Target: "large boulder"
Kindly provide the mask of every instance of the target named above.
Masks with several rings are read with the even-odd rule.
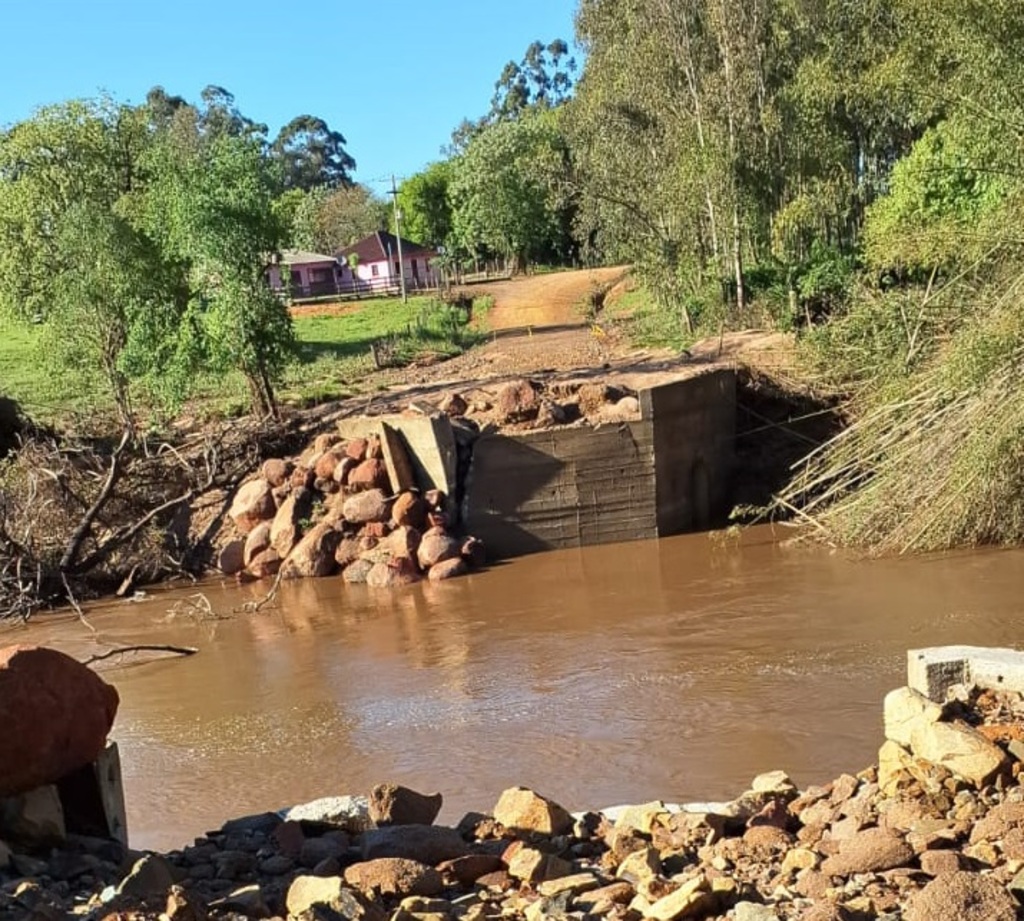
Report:
[[[314,495],[310,489],[300,488],[294,491],[282,504],[274,517],[270,535],[271,545],[283,559],[289,554],[301,536],[304,527],[311,517]]]
[[[441,826],[412,824],[390,826],[369,830],[363,833],[361,841],[363,860],[371,860],[384,857],[398,857],[420,862],[431,866],[469,854],[472,850],[456,829]]]
[[[349,489],[354,492],[370,489],[380,489],[386,491],[391,491],[390,481],[385,463],[381,458],[370,457],[360,463],[350,471],[347,482]]]
[[[244,566],[248,567],[256,556],[270,548],[271,544],[271,522],[263,522],[248,533],[244,545],[243,558]]]
[[[395,588],[419,582],[422,577],[414,562],[410,559],[405,557],[394,557],[386,561],[373,563],[367,574],[366,583],[372,587],[379,588]]]
[[[413,492],[404,492],[396,498],[391,510],[392,520],[398,526],[408,526],[420,531],[424,529],[429,508],[425,500]]]
[[[886,738],[905,747],[910,747],[912,734],[915,729],[940,721],[942,717],[942,707],[912,688],[902,687],[888,693],[884,699],[884,725]]]
[[[381,489],[375,488],[356,493],[345,499],[342,509],[344,519],[354,524],[363,524],[371,522],[386,522],[390,516],[390,510],[387,498]]]
[[[306,917],[311,918],[342,918],[348,921],[383,921],[388,917],[383,910],[352,889],[346,887],[344,880],[339,877],[324,877],[303,875],[295,878],[289,886],[286,897],[286,909],[290,918]]]
[[[285,578],[303,578],[328,576],[334,573],[338,565],[335,558],[335,554],[343,536],[341,532],[336,530],[328,523],[322,523],[313,527],[297,544],[283,565],[283,574]]]
[[[417,550],[417,555],[420,565],[424,570],[428,570],[435,565],[446,560],[457,559],[461,556],[462,543],[440,528],[432,528],[423,534]]]
[[[263,521],[274,517],[276,507],[271,487],[263,478],[252,480],[242,485],[237,492],[228,513],[238,529],[243,533],[247,533]]]
[[[444,883],[440,873],[432,867],[416,861],[400,858],[381,858],[352,864],[343,872],[346,884],[371,896],[375,894],[407,896],[415,895],[429,897],[438,895],[444,890]]]
[[[911,734],[911,750],[917,758],[943,767],[980,788],[1009,766],[1008,759],[1000,748],[975,729],[965,724],[936,722],[917,724]]]
[[[971,872],[961,871],[941,875],[929,883],[912,897],[903,917],[908,921],[1014,921],[1018,916],[1016,902],[997,879]]]
[[[371,792],[369,799],[370,816],[377,826],[416,824],[420,825],[431,825],[437,817],[443,802],[442,794],[425,795],[400,785],[388,783],[375,786]]]
[[[103,750],[119,704],[117,691],[85,665],[57,650],[27,645],[14,645],[0,650],[0,724],[3,728],[4,743],[0,748],[0,796],[8,796],[52,783],[95,760]]]
[[[506,384],[498,393],[495,404],[495,412],[500,421],[510,423],[527,421],[536,418],[540,405],[540,399],[538,389],[533,383],[527,380],[518,380]]]
[[[573,823],[572,816],[560,805],[526,788],[513,786],[502,793],[493,811],[494,819],[509,830],[524,832],[536,832],[547,835],[559,835],[570,829]]]

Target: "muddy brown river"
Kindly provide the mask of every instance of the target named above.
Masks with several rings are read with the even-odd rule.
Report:
[[[376,782],[393,781],[446,796],[441,821],[456,822],[467,809],[488,810],[506,786],[525,783],[575,809],[655,799],[678,801],[732,797],[758,772],[782,767],[803,785],[871,764],[881,740],[881,697],[903,681],[907,648],[950,643],[1020,645],[1023,551],[983,551],[895,561],[858,561],[824,551],[781,547],[770,528],[758,528],[737,539],[703,535],[557,552],[518,559],[464,579],[391,593],[344,585],[335,579],[285,584],[276,609],[215,619],[182,611],[197,588],[153,593],[145,602],[104,604],[87,612],[96,635],[74,618],[54,618],[3,630],[0,640],[49,643],[82,658],[116,644],[155,642],[197,646],[199,655],[128,666],[102,665],[122,697],[113,737],[121,744],[132,844],[148,847],[177,847],[227,818],[332,794],[366,792]],[[225,616],[261,590],[211,582],[200,587],[216,612]]]

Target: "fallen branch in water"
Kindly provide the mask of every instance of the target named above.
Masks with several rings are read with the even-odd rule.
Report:
[[[141,644],[115,648],[103,653],[94,655],[83,661],[83,664],[88,665],[118,655],[145,651],[164,652],[184,656],[190,656],[199,652],[198,648],[161,644]]]
[[[284,571],[282,566],[277,573],[269,591],[263,597],[257,601],[250,601],[245,603],[235,610],[247,613],[257,613],[264,607],[271,603],[276,599]]]

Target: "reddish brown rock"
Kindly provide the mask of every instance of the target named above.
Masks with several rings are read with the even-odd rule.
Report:
[[[335,554],[343,535],[329,524],[321,523],[313,527],[297,544],[283,565],[283,576],[289,578],[325,577],[332,574],[337,568]]]
[[[242,485],[236,494],[228,513],[238,529],[245,535],[262,521],[273,518],[276,508],[270,485],[263,478],[252,480]]]
[[[358,559],[361,551],[360,544],[358,538],[347,536],[343,537],[335,551],[335,559],[340,568],[344,568]]]
[[[442,561],[432,566],[428,572],[428,580],[434,582],[443,581],[468,574],[469,568],[465,561],[460,558],[455,558]]]
[[[489,854],[472,854],[442,862],[437,867],[444,880],[450,884],[454,883],[467,888],[475,884],[482,877],[502,870],[503,865],[500,856]]]
[[[415,895],[428,897],[440,894],[445,887],[440,873],[432,867],[412,860],[386,857],[353,864],[344,871],[344,879],[347,884],[367,894],[410,896]]]
[[[981,819],[974,825],[970,835],[970,843],[974,844],[987,841],[995,841],[1005,837],[1010,830],[1021,826],[1024,821],[1024,803],[1005,802],[995,806]]]
[[[3,728],[4,743],[0,747],[0,796],[9,796],[52,783],[95,760],[103,749],[119,703],[117,691],[90,669],[71,657],[56,650],[36,646],[16,645],[0,649],[0,724]]]
[[[460,557],[461,545],[459,541],[448,534],[441,528],[432,528],[423,534],[416,554],[420,565],[424,570],[428,570],[438,563]]]
[[[530,831],[550,835],[562,834],[572,827],[573,821],[571,815],[557,803],[523,787],[512,787],[502,793],[493,811],[493,817],[507,829],[518,831]]]
[[[303,465],[298,465],[292,472],[290,479],[291,485],[293,489],[312,489],[316,479],[316,475],[314,470]]]
[[[258,526],[252,529],[246,537],[243,552],[243,565],[248,568],[253,559],[259,554],[270,547],[271,522],[261,522]]]
[[[384,522],[376,521],[378,522],[369,522],[364,525],[359,533],[361,537],[369,539],[373,541],[375,545],[388,535],[388,525]]]
[[[345,453],[354,460],[360,462],[366,458],[367,444],[367,440],[362,438],[357,438],[348,442],[345,448]]]
[[[220,551],[217,558],[217,568],[225,575],[235,575],[245,567],[244,556],[245,541],[237,539],[226,544]]]
[[[308,524],[312,516],[313,492],[304,488],[295,490],[285,501],[278,510],[271,527],[270,538],[271,545],[283,559],[289,554],[301,536],[303,530]]]
[[[378,588],[393,588],[413,584],[422,578],[413,561],[407,558],[395,557],[386,562],[374,563],[368,573],[366,579],[368,585]]]
[[[440,411],[451,417],[457,417],[465,415],[468,409],[468,404],[462,395],[456,392],[450,392],[443,397],[439,405]]]
[[[463,857],[470,853],[470,848],[455,829],[441,826],[405,825],[372,829],[364,832],[361,838],[362,854],[364,861],[384,857],[400,857],[434,866],[444,861]]]
[[[360,463],[349,473],[348,486],[352,492],[373,489],[380,489],[386,492],[390,491],[390,483],[385,463],[379,458],[368,458]]]
[[[342,577],[345,582],[351,584],[367,584],[368,577],[374,566],[374,564],[367,560],[357,559],[344,568]]]
[[[495,413],[501,422],[511,423],[527,421],[535,419],[540,406],[540,400],[538,392],[532,382],[525,380],[519,380],[508,383],[499,391],[495,403]]]
[[[340,485],[347,485],[349,475],[354,468],[358,466],[359,462],[345,454],[334,468],[333,478],[336,483]]]
[[[908,842],[887,828],[871,828],[858,832],[840,843],[839,853],[827,859],[822,865],[821,870],[825,875],[846,877],[858,873],[876,872],[906,866],[914,859],[914,851]]]
[[[282,559],[279,553],[271,547],[264,550],[254,555],[247,567],[249,573],[257,579],[267,578],[276,575],[280,567]]]
[[[959,852],[951,850],[931,850],[922,852],[919,858],[922,872],[930,876],[935,877],[948,873],[955,872],[963,868],[963,858]]]
[[[403,492],[395,501],[391,510],[392,521],[399,526],[406,526],[414,528],[418,531],[423,531],[425,524],[429,505],[421,497],[411,492]]]
[[[414,528],[407,526],[399,526],[389,535],[383,541],[389,554],[396,557],[406,557],[415,561],[421,537],[420,533]]]
[[[338,449],[332,449],[322,454],[315,464],[314,471],[318,480],[333,480],[335,470],[340,462],[342,455]]]
[[[400,785],[388,783],[375,786],[372,790],[369,799],[369,815],[377,826],[394,825],[432,825],[437,816],[443,803],[442,794],[425,795]]]
[[[1016,902],[996,879],[971,872],[960,871],[943,875],[933,880],[911,898],[908,907],[903,916],[907,921],[1016,921],[1018,916]]]
[[[371,488],[347,497],[343,503],[342,514],[346,520],[355,524],[364,524],[370,522],[385,522],[389,520],[391,513],[388,501],[383,491],[378,488]]]
[[[270,458],[263,463],[261,470],[261,475],[272,487],[276,488],[285,485],[288,481],[294,467],[291,462],[276,458]]]

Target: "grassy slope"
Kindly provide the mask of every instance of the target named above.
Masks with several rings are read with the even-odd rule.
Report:
[[[295,316],[294,325],[299,353],[286,370],[279,391],[281,400],[307,403],[359,392],[361,381],[373,368],[370,352],[370,343],[406,329],[428,302],[427,298],[412,298],[404,305],[400,299],[381,299],[347,307],[346,313]],[[44,422],[68,421],[72,416],[108,412],[112,406],[99,381],[52,370],[48,361],[41,327],[4,327],[0,329],[0,394],[16,398],[30,414]],[[198,381],[196,410],[202,414],[234,413],[246,410],[247,392],[240,375],[233,374],[222,380]]]

